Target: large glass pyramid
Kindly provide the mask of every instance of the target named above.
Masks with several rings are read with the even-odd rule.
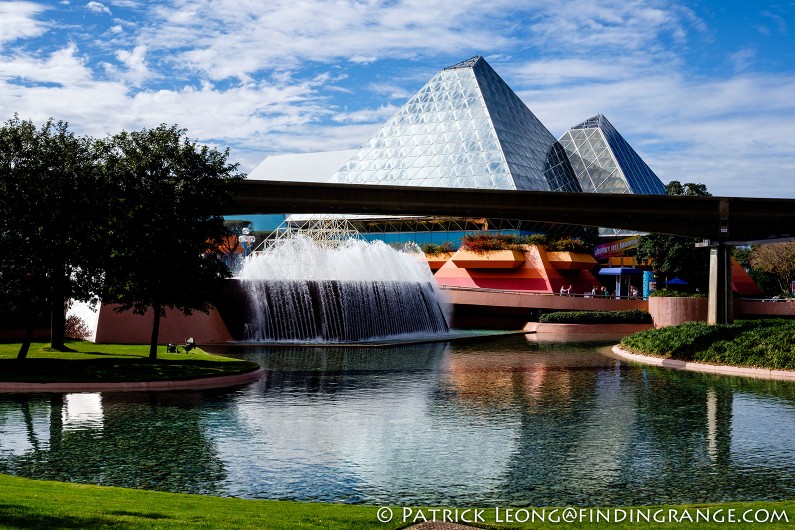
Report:
[[[665,186],[649,167],[603,115],[599,114],[570,129],[559,139],[570,160],[583,191],[588,192],[646,194],[665,194]]]
[[[562,146],[482,57],[475,57],[440,71],[364,144],[332,178],[329,182],[465,188],[507,189],[581,192],[574,172]]]

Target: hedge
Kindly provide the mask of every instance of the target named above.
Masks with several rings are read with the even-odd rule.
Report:
[[[708,293],[698,293],[679,291],[677,290],[663,289],[654,291],[649,294],[650,297],[676,297],[699,298],[706,298]]]
[[[725,325],[710,325],[700,322],[688,322],[680,325],[650,330],[634,334],[624,338],[621,342],[621,347],[631,352],[686,361],[691,361],[723,365],[757,367],[773,369],[795,369],[795,320],[764,319],[740,321]]]
[[[611,311],[581,311],[555,312],[543,314],[539,319],[540,323],[592,324],[648,324],[652,323],[651,315],[646,311],[634,309],[635,310]]]

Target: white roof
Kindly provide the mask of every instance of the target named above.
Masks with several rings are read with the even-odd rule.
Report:
[[[248,174],[247,178],[254,180],[266,180],[304,182],[327,182],[348,160],[357,150],[342,150],[336,151],[295,154],[276,155],[267,157]]]

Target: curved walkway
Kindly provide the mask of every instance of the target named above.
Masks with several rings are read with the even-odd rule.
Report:
[[[748,377],[763,379],[783,380],[795,382],[795,371],[765,369],[761,368],[739,367],[706,364],[637,354],[626,351],[617,345],[612,348],[612,353],[624,360],[650,365],[679,370],[692,371],[725,375]]]
[[[266,373],[260,368],[253,371],[240,374],[209,377],[185,380],[106,383],[101,382],[93,383],[36,383],[14,382],[0,382],[0,392],[9,393],[46,393],[97,392],[133,392],[187,390],[201,390],[221,388],[242,385],[259,380]]]

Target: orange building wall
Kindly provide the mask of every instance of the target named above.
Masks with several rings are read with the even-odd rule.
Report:
[[[559,292],[561,285],[565,288],[572,287],[572,293],[581,293],[590,292],[593,286],[601,284],[589,270],[567,269],[557,269],[549,260],[544,249],[536,245],[531,245],[523,252],[525,260],[518,268],[462,267],[455,264],[456,256],[463,251],[456,252],[434,275],[438,284],[444,286],[529,291],[551,293]],[[569,263],[565,267],[572,267]],[[596,265],[595,260],[591,266]]]

